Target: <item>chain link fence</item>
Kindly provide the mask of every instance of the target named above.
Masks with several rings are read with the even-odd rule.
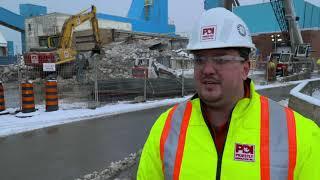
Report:
[[[92,108],[96,108],[103,104],[114,103],[121,101],[142,102],[148,100],[152,100],[171,97],[180,97],[194,92],[193,83],[193,70],[189,69],[185,69],[173,70],[164,68],[161,63],[148,67],[139,67],[135,66],[135,59],[128,60],[125,64],[111,62],[106,65],[105,63],[108,58],[104,55],[97,55],[91,56],[88,52],[77,57],[76,61],[60,65],[56,65],[56,72],[47,72],[41,67],[33,67],[24,65],[22,58],[16,64],[1,66],[1,78],[5,91],[6,108],[20,109],[21,105],[21,92],[20,83],[29,80],[33,83],[35,102],[37,109],[45,109],[45,82],[49,79],[56,79],[58,84],[59,109]],[[142,76],[138,76],[139,72]]]
[[[1,66],[1,79],[4,84],[6,107],[20,109],[21,103],[21,98],[20,83],[28,80],[32,80],[34,86],[35,102],[37,108],[45,108],[45,84],[46,80],[53,78],[57,79],[58,87],[59,105],[60,109],[91,108],[95,108],[108,103],[116,103],[120,101],[142,102],[148,100],[152,100],[166,98],[179,97],[194,93],[193,66],[192,59],[183,57],[175,58],[169,57],[165,55],[151,54],[155,52],[140,51],[136,52],[137,57],[121,57],[121,52],[111,54],[109,49],[105,48],[103,54],[91,56],[90,52],[78,55],[75,61],[56,66],[56,72],[47,72],[41,67],[32,67],[24,65],[21,58],[16,64]],[[268,74],[266,61],[261,61],[251,60],[251,64],[249,76],[256,84],[261,85],[269,83],[267,78]]]

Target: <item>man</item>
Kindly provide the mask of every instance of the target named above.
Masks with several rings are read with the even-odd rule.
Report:
[[[275,81],[276,79],[276,66],[274,62],[275,61],[274,59],[270,59],[267,65],[267,77],[268,81]]]
[[[193,32],[188,48],[195,56],[194,74],[196,91],[197,93],[192,99],[177,105],[161,115],[154,125],[151,131],[143,150],[137,175],[137,180],[154,179],[222,179],[227,180],[248,179],[252,180],[261,179],[301,179],[305,180],[320,179],[319,169],[320,165],[320,134],[318,126],[313,122],[288,108],[283,107],[272,101],[256,93],[252,82],[247,77],[250,68],[248,58],[250,49],[254,48],[249,32],[245,24],[238,16],[223,8],[214,8],[204,13],[199,23]]]

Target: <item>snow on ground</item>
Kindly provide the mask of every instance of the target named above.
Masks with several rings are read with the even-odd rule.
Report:
[[[0,137],[3,137],[19,133],[56,125],[74,122],[77,121],[85,120],[124,113],[136,111],[158,107],[160,106],[171,105],[181,102],[191,97],[187,96],[183,98],[168,99],[162,100],[148,101],[144,103],[139,103],[121,102],[117,104],[112,104],[101,107],[94,109],[80,109],[64,110],[66,106],[71,106],[69,105],[61,104],[60,110],[52,112],[45,112],[45,106],[37,106],[39,114],[32,117],[23,118],[19,118],[12,114],[0,116]],[[16,109],[7,109],[13,113]]]
[[[279,87],[291,85],[298,84],[303,82],[307,82],[311,80],[312,79],[312,82],[314,80],[320,80],[320,78],[312,78],[310,79],[302,80],[295,81],[283,82],[274,82],[267,85],[255,85],[255,88],[256,90],[265,89]]]
[[[313,81],[317,81],[320,79],[316,80],[312,79],[314,80],[308,80],[304,81],[290,91],[290,94],[309,103],[310,104],[317,105],[315,106],[320,106],[320,99],[316,98],[317,97],[312,97],[306,94],[304,94],[300,92],[308,83],[308,82]]]
[[[252,68],[249,72],[248,76],[253,75],[261,75],[265,74],[265,71],[263,70],[252,70]]]
[[[278,102],[280,105],[281,105],[285,107],[288,107],[289,101],[289,99],[284,99]]]

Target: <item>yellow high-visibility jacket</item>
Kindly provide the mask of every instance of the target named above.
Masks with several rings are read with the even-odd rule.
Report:
[[[139,165],[137,176],[137,180],[177,179],[204,180],[208,179],[235,180],[248,179],[252,180],[265,179],[271,179],[320,180],[320,129],[314,122],[293,111],[288,108],[283,107],[255,92],[253,83],[251,82],[250,86],[251,98],[243,98],[236,105],[233,111],[223,152],[222,158],[219,160],[213,139],[202,115],[199,98],[187,101],[171,108],[160,116],[152,128],[149,136],[144,146]]]

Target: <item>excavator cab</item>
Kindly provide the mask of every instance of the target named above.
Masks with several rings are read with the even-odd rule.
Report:
[[[59,35],[53,35],[51,36],[40,36],[39,39],[39,45],[40,47],[49,48],[58,48],[59,40]]]
[[[311,47],[309,44],[301,44],[297,46],[295,54],[296,57],[307,57],[309,56],[309,52]]]

